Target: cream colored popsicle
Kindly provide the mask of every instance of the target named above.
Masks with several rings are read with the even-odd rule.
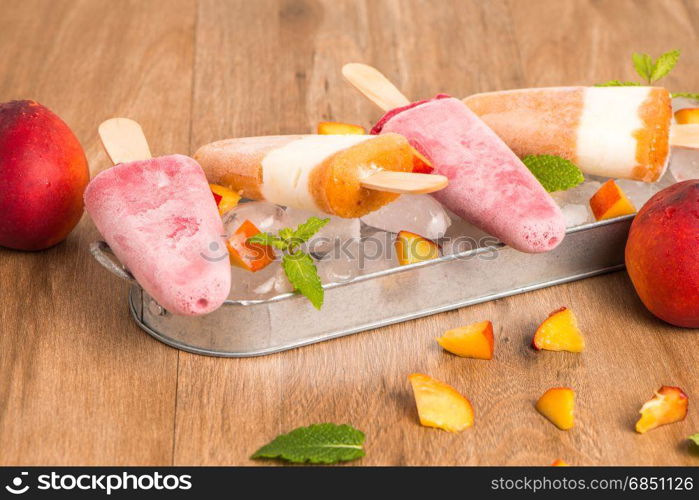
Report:
[[[507,145],[519,156],[546,154],[561,156],[574,162],[587,174],[654,182],[660,179],[668,165],[670,127],[672,116],[671,97],[667,89],[656,87],[585,87],[579,86],[513,90],[476,94],[463,99],[464,103],[504,140]]]
[[[364,180],[380,171],[411,172],[413,157],[412,148],[406,139],[396,134],[387,134],[379,137],[367,135],[314,135],[253,137],[224,140],[202,146],[193,156],[203,168],[209,182],[222,185],[239,192],[248,199],[265,200],[281,205],[348,218],[363,216],[396,199],[398,194],[363,187]]]

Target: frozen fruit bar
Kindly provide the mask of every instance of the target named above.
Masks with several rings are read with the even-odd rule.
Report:
[[[201,167],[191,158],[179,154],[145,160],[119,164],[98,174],[88,186],[85,195],[85,208],[114,253],[140,284],[156,301],[171,313],[183,315],[198,315],[208,313],[219,307],[229,295],[231,276],[229,261],[223,237],[224,229],[212,194]]]
[[[492,130],[460,100],[441,95],[431,100],[414,103],[388,112],[373,129],[373,133],[397,133],[406,137],[414,147],[432,163],[435,173],[449,177],[449,186],[432,195],[456,214],[516,249],[532,253],[550,251],[561,242],[565,234],[565,221],[558,206],[522,162]]]
[[[241,193],[246,198],[267,201],[285,206],[349,218],[363,216],[396,199],[397,194],[367,189],[361,186],[361,180],[379,170],[412,172],[412,150],[407,140],[395,133],[379,137],[368,135],[323,135],[255,137],[224,140],[204,145],[193,156],[202,166],[210,183],[223,185]]]
[[[465,98],[464,102],[490,126],[517,155],[544,154],[557,155],[573,161],[587,174],[652,182],[659,180],[667,166],[669,154],[669,134],[672,115],[670,94],[666,89],[655,87],[559,87],[555,88],[525,89],[478,94]]]

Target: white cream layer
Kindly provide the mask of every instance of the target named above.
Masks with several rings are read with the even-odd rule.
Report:
[[[630,178],[637,163],[636,156],[637,139],[633,136],[633,132],[644,127],[639,111],[642,104],[649,96],[650,87],[590,87],[585,90],[583,108],[578,129],[577,144],[577,153],[578,163],[585,166],[585,173],[609,177]]]
[[[262,172],[263,182],[261,188],[261,193],[267,201],[285,206],[317,212],[321,211],[312,196],[309,183],[309,177],[312,170],[333,154],[373,138],[371,135],[311,135],[291,142],[266,154],[262,161]]]

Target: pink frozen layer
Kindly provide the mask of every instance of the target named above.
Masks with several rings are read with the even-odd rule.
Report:
[[[96,226],[122,264],[126,266],[145,290],[166,309],[174,314],[187,315],[206,314],[218,308],[228,296],[230,289],[230,264],[223,239],[224,229],[213,197],[201,167],[191,158],[179,154],[121,164],[102,172],[92,180],[85,193],[85,205]]]
[[[377,125],[372,132],[394,132],[404,136],[431,161],[436,173],[449,177],[448,188],[433,194],[437,199],[458,215],[512,247],[524,252],[535,253],[549,251],[561,242],[565,234],[565,221],[556,203],[521,161],[491,129],[460,100],[441,95],[432,100],[421,102],[390,112]]]

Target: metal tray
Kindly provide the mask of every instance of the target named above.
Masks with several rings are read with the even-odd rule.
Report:
[[[624,265],[624,248],[633,215],[571,228],[563,242],[553,251],[542,254],[525,254],[501,245],[466,251],[426,262],[389,269],[357,277],[347,282],[325,285],[325,302],[321,312],[314,309],[306,298],[290,292],[267,300],[247,301],[226,301],[220,309],[203,317],[187,317],[173,315],[164,310],[105,252],[109,249],[104,242],[93,243],[91,250],[96,259],[115,274],[132,282],[129,294],[129,304],[132,315],[140,327],[158,340],[177,348],[198,354],[228,357],[244,357],[265,355],[470,305],[622,269]]]

